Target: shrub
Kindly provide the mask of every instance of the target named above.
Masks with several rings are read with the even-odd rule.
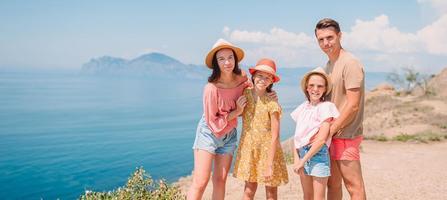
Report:
[[[447,129],[447,124],[443,124],[445,125],[440,125],[440,128],[443,129]]]
[[[286,164],[293,164],[294,162],[294,157],[293,152],[284,152],[284,157]]]
[[[106,200],[131,200],[135,199],[144,200],[178,200],[185,199],[185,196],[183,195],[178,187],[167,184],[164,180],[160,180],[155,183],[152,179],[149,174],[146,173],[144,169],[140,166],[131,176],[128,180],[126,185],[115,190],[106,192],[102,192],[86,191],[85,194],[80,197],[81,200],[99,200],[97,199]]]
[[[394,137],[393,136],[393,140],[395,140],[405,142],[411,140],[415,140],[416,138],[416,136],[414,135],[402,134],[401,132],[401,134]]]
[[[430,141],[430,142],[441,141],[443,137],[442,135],[430,132],[421,132],[413,135],[403,134],[401,134],[394,137],[393,136],[393,140],[402,141],[402,142],[411,141],[416,141],[426,143]],[[445,135],[444,134],[444,139],[447,139]]]
[[[373,140],[377,141],[384,142],[388,141],[388,139],[385,135],[381,134],[381,135],[365,136],[365,138],[364,136],[365,140]]]
[[[436,95],[432,88],[429,88],[428,85],[429,80],[433,77],[416,71],[411,65],[407,67],[400,68],[402,72],[395,72],[397,71],[388,74],[387,79],[393,83],[396,84],[402,88],[404,94],[408,94],[415,89],[418,85],[423,91],[424,95],[428,96],[432,95]],[[400,96],[401,94],[402,93],[398,92],[397,96]]]

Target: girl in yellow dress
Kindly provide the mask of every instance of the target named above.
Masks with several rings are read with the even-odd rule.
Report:
[[[248,88],[244,90],[244,95],[247,99],[247,103],[243,113],[243,124],[242,133],[236,159],[233,175],[239,179],[245,181],[244,195],[243,199],[253,199],[257,188],[258,183],[265,185],[267,199],[277,199],[277,186],[288,183],[288,175],[282,151],[279,140],[279,130],[280,124],[281,108],[278,102],[265,95],[270,92],[274,82],[278,82],[280,78],[276,74],[276,66],[274,61],[270,59],[260,59],[255,67],[249,69],[253,83],[253,88]]]

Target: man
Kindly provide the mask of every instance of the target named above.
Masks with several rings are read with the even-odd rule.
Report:
[[[331,124],[330,133],[333,137],[330,148],[331,166],[331,175],[328,181],[328,200],[342,200],[342,179],[352,199],[366,199],[365,189],[362,174],[360,161],[359,148],[362,139],[363,129],[364,93],[364,76],[363,65],[350,53],[343,49],[340,42],[342,34],[338,23],[332,19],[325,18],[318,22],[315,29],[315,34],[321,49],[328,56],[329,60],[326,66],[326,71],[332,82],[332,91],[328,98],[336,105],[340,112],[340,116]]]

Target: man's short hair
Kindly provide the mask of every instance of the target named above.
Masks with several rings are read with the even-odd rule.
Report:
[[[316,35],[316,31],[320,29],[333,28],[336,33],[339,33],[341,30],[338,22],[330,18],[323,18],[325,19],[321,19],[317,24],[315,28],[315,33]]]

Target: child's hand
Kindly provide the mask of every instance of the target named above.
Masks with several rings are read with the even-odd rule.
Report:
[[[243,95],[241,96],[240,96],[236,102],[237,107],[236,109],[240,115],[241,114],[242,114],[243,111],[245,106],[246,106],[247,101],[245,96]]]
[[[303,173],[304,162],[301,161],[303,160],[296,160],[295,162],[294,160],[293,170],[296,174],[301,175],[299,174]]]
[[[273,177],[273,173],[272,166],[267,166],[264,172],[264,176],[265,180],[269,180]]]

